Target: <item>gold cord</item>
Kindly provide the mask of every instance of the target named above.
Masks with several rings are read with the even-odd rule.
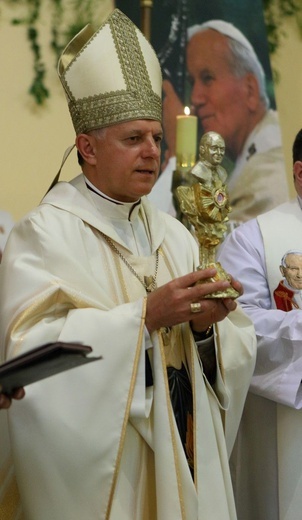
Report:
[[[119,257],[128,268],[133,275],[137,278],[144,287],[147,293],[154,291],[157,287],[156,282],[159,260],[159,247],[156,251],[156,255],[155,270],[154,275],[146,276],[142,279],[132,266],[122,254],[112,241],[108,236],[101,232],[102,235],[108,244],[111,248]]]

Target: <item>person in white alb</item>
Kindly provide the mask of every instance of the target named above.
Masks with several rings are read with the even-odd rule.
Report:
[[[302,352],[301,348],[302,330],[301,290],[302,286],[302,237],[302,129],[293,142],[293,166],[294,184],[297,194],[296,198],[238,227],[222,244],[219,259],[226,270],[243,281],[244,293],[239,299],[241,306],[254,323],[258,344],[256,365],[231,462],[235,494],[239,520],[296,520],[301,517],[302,495],[302,456],[301,452],[302,432]]]
[[[241,292],[241,284],[235,281],[196,283],[216,274],[216,269],[198,270],[198,246],[189,231],[173,217],[159,211],[146,199],[158,176],[162,135],[161,71],[155,52],[137,27],[120,10],[114,10],[96,32],[88,25],[70,42],[59,60],[58,73],[65,91],[76,134],[76,145],[83,172],[69,182],[57,182],[38,206],[17,224],[11,234],[3,258],[0,287],[1,343],[7,359],[50,341],[78,341],[91,346],[103,359],[28,386],[25,398],[11,407],[8,413],[15,475],[25,520],[166,520],[201,519],[235,520],[236,516],[228,462],[255,362],[256,343],[253,326],[232,299],[204,299],[209,292],[232,286]]]

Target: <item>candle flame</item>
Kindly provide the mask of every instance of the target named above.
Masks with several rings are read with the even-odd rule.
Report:
[[[190,109],[187,105],[185,108],[184,106],[184,111],[185,115],[190,115]]]

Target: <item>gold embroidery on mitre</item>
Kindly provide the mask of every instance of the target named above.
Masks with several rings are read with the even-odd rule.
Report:
[[[119,10],[115,9],[100,28],[91,37],[91,29],[87,27],[79,33],[65,49],[59,61],[58,72],[67,96],[69,108],[74,127],[77,134],[123,122],[138,119],[149,119],[161,121],[162,116],[161,93],[161,72],[159,62],[154,50],[136,26]],[[109,71],[108,64],[111,59],[114,64]],[[109,43],[107,55],[103,53]],[[84,45],[85,34],[88,39]],[[98,92],[91,94],[95,88]],[[73,77],[73,68],[75,72]]]

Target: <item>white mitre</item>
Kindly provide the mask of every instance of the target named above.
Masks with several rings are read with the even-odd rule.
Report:
[[[119,10],[115,9],[95,33],[91,25],[84,27],[72,40],[67,46],[60,57],[58,65],[58,73],[65,91],[71,116],[75,130],[77,134],[123,122],[138,119],[149,119],[161,121],[162,117],[162,105],[161,101],[162,77],[159,61],[153,48],[135,24]]]

